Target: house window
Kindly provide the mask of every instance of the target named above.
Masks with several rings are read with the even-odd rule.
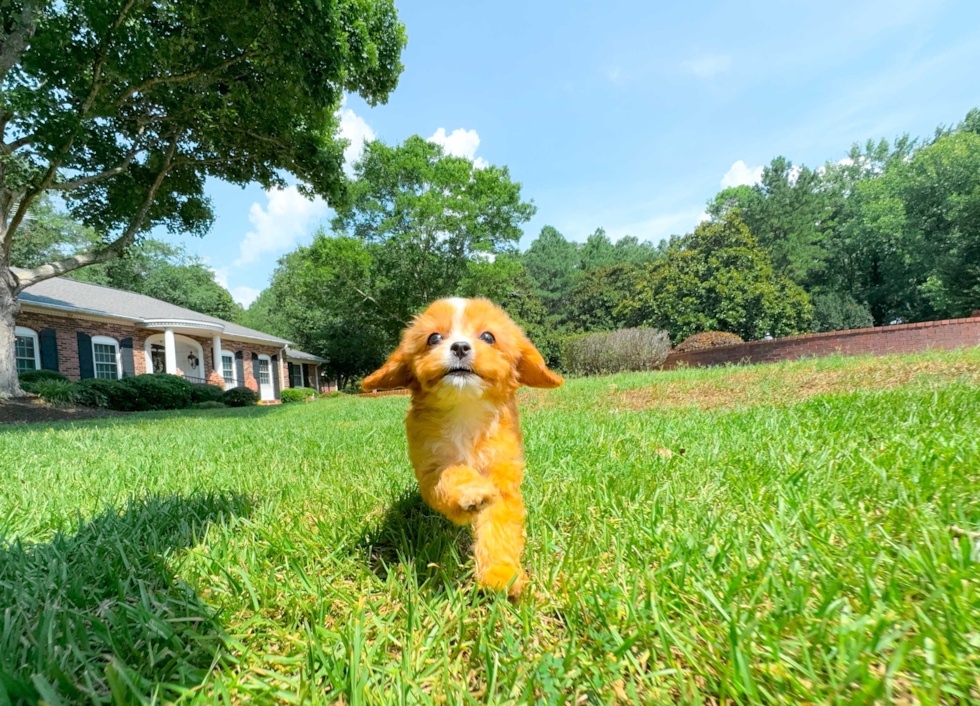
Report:
[[[258,361],[258,381],[260,385],[266,385],[271,383],[270,372],[270,361],[261,357]]]
[[[40,369],[40,351],[37,333],[30,329],[21,327],[15,327],[15,349],[16,367],[18,374]]]
[[[222,353],[222,376],[227,389],[230,389],[237,386],[237,383],[235,375],[235,365],[234,356],[231,354]]]
[[[103,336],[92,337],[94,369],[95,377],[98,378],[115,380],[120,378],[121,364],[120,360],[119,345],[115,339]]]
[[[303,368],[301,364],[292,364],[292,378],[290,384],[293,388],[303,388]]]

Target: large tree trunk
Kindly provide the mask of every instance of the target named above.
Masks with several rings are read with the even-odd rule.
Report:
[[[14,293],[15,282],[12,274],[5,263],[0,263],[0,398],[24,396],[24,392],[19,385],[16,367],[15,350],[15,322],[21,306]]]

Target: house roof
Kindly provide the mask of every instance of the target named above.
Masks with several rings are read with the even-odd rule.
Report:
[[[286,357],[298,360],[308,361],[318,363],[323,363],[327,361],[325,359],[308,353],[303,352],[287,346],[286,349]]]
[[[267,342],[283,346],[290,341],[181,307],[144,295],[94,284],[57,277],[42,281],[25,289],[19,296],[21,302],[32,306],[125,319],[144,325],[160,326],[169,321],[190,322],[203,329],[229,336]],[[15,274],[20,271],[16,268],[12,268]]]

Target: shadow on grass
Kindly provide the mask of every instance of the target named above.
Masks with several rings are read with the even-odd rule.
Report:
[[[4,434],[34,432],[52,429],[60,429],[77,427],[92,428],[113,427],[158,421],[165,421],[183,418],[253,418],[281,412],[287,405],[257,405],[248,407],[217,409],[191,409],[159,411],[115,413],[104,416],[71,418],[54,420],[8,422],[0,424],[0,435]]]
[[[392,573],[404,568],[407,581],[413,573],[419,585],[440,585],[446,581],[458,583],[471,563],[469,558],[472,541],[468,527],[458,527],[426,505],[417,489],[403,494],[385,511],[380,521],[371,523],[364,529],[361,549],[367,552],[371,569],[381,580],[387,580]]]
[[[123,511],[110,510],[82,524],[73,536],[58,534],[50,542],[34,544],[0,543],[0,605],[3,611],[3,630],[0,634],[0,703],[122,703],[172,700],[185,690],[199,685],[223,653],[224,638],[216,612],[205,604],[188,585],[175,578],[167,557],[202,540],[211,523],[222,523],[251,513],[251,502],[243,496],[202,494],[187,497],[167,496],[132,501]]]

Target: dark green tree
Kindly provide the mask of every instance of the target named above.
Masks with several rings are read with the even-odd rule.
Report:
[[[724,331],[737,334],[746,340],[789,335],[808,331],[812,315],[812,307],[805,292],[791,281],[774,273],[768,253],[760,247],[734,209],[728,212],[721,221],[701,223],[692,234],[676,240],[663,259],[647,267],[637,279],[634,291],[614,313],[633,326],[648,326],[667,330],[674,343],[702,331]]]
[[[575,244],[567,240],[558,230],[551,226],[545,226],[524,254],[523,259],[529,274],[535,284],[536,293],[544,304],[550,316],[560,318],[569,300],[580,272],[578,268],[579,254]]]
[[[385,100],[397,83],[405,34],[390,0],[198,0],[191,2],[108,0],[16,0],[0,3],[0,339],[0,393],[19,394],[13,359],[13,329],[20,291],[36,282],[117,257],[156,225],[175,232],[203,235],[213,218],[203,187],[208,177],[244,185],[283,186],[285,173],[294,174],[308,192],[338,205],[347,195],[342,167],[345,142],[338,138],[337,111],[343,92],[357,92],[372,104]],[[94,249],[70,254],[16,274],[9,270],[10,254],[36,199],[51,191],[61,194],[72,216],[98,232],[100,241]]]

